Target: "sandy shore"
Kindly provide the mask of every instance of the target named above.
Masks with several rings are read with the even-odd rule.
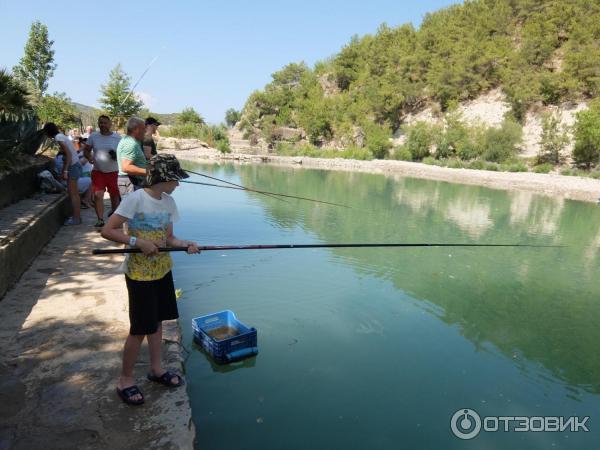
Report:
[[[588,178],[550,174],[500,172],[466,169],[454,169],[404,161],[383,160],[361,161],[355,160],[300,157],[288,157],[272,155],[256,155],[236,153],[224,155],[214,149],[200,147],[183,150],[164,148],[161,151],[175,154],[178,158],[204,162],[266,163],[286,166],[374,173],[444,181],[454,183],[483,186],[495,189],[532,191],[539,194],[582,201],[595,202],[600,198],[600,180]]]

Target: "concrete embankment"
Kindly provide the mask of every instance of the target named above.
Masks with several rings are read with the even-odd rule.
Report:
[[[139,449],[143,448],[180,449],[192,448],[195,434],[186,388],[171,390],[145,380],[149,368],[146,346],[136,368],[137,381],[146,398],[145,406],[133,407],[123,404],[114,391],[120,368],[122,346],[128,331],[127,295],[123,275],[115,271],[121,256],[91,257],[91,249],[108,245],[91,226],[95,215],[90,211],[84,211],[84,226],[63,227],[41,252],[13,289],[9,291],[0,302],[0,308],[3,320],[0,324],[0,411],[0,449]],[[177,321],[172,321],[165,326],[164,353],[166,366],[182,372],[182,349]]]
[[[10,206],[3,208],[0,212],[0,299],[10,287],[17,282],[20,277],[46,244],[62,225],[68,209],[68,197],[63,194],[39,194],[30,198],[24,199]]]

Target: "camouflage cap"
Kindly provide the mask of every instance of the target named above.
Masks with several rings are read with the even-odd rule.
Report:
[[[149,186],[162,182],[173,181],[177,181],[190,177],[180,166],[179,162],[175,156],[170,154],[159,154],[154,156],[147,162],[146,185]]]

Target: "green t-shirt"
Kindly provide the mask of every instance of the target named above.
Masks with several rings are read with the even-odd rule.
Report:
[[[122,167],[122,158],[131,161],[136,166],[140,168],[146,168],[147,162],[141,146],[140,142],[130,136],[124,136],[120,141],[117,147],[117,159],[119,170],[119,176],[127,176]],[[134,176],[141,182],[143,182],[144,178],[143,176]]]

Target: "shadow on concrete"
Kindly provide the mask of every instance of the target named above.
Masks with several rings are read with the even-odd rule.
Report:
[[[95,214],[86,210],[83,225],[61,229],[50,243],[45,247],[14,288],[7,293],[0,303],[3,320],[0,324],[0,407],[0,449],[106,449],[173,448],[174,430],[180,430],[179,435],[189,434],[193,437],[193,427],[185,388],[171,391],[144,378],[150,367],[146,344],[136,366],[137,382],[147,401],[142,407],[135,408],[124,404],[114,391],[120,370],[122,347],[128,332],[127,298],[122,274],[118,274],[116,269],[123,257],[92,257],[91,249],[109,246],[91,226]],[[179,362],[177,346],[171,343],[163,345],[166,366]]]

